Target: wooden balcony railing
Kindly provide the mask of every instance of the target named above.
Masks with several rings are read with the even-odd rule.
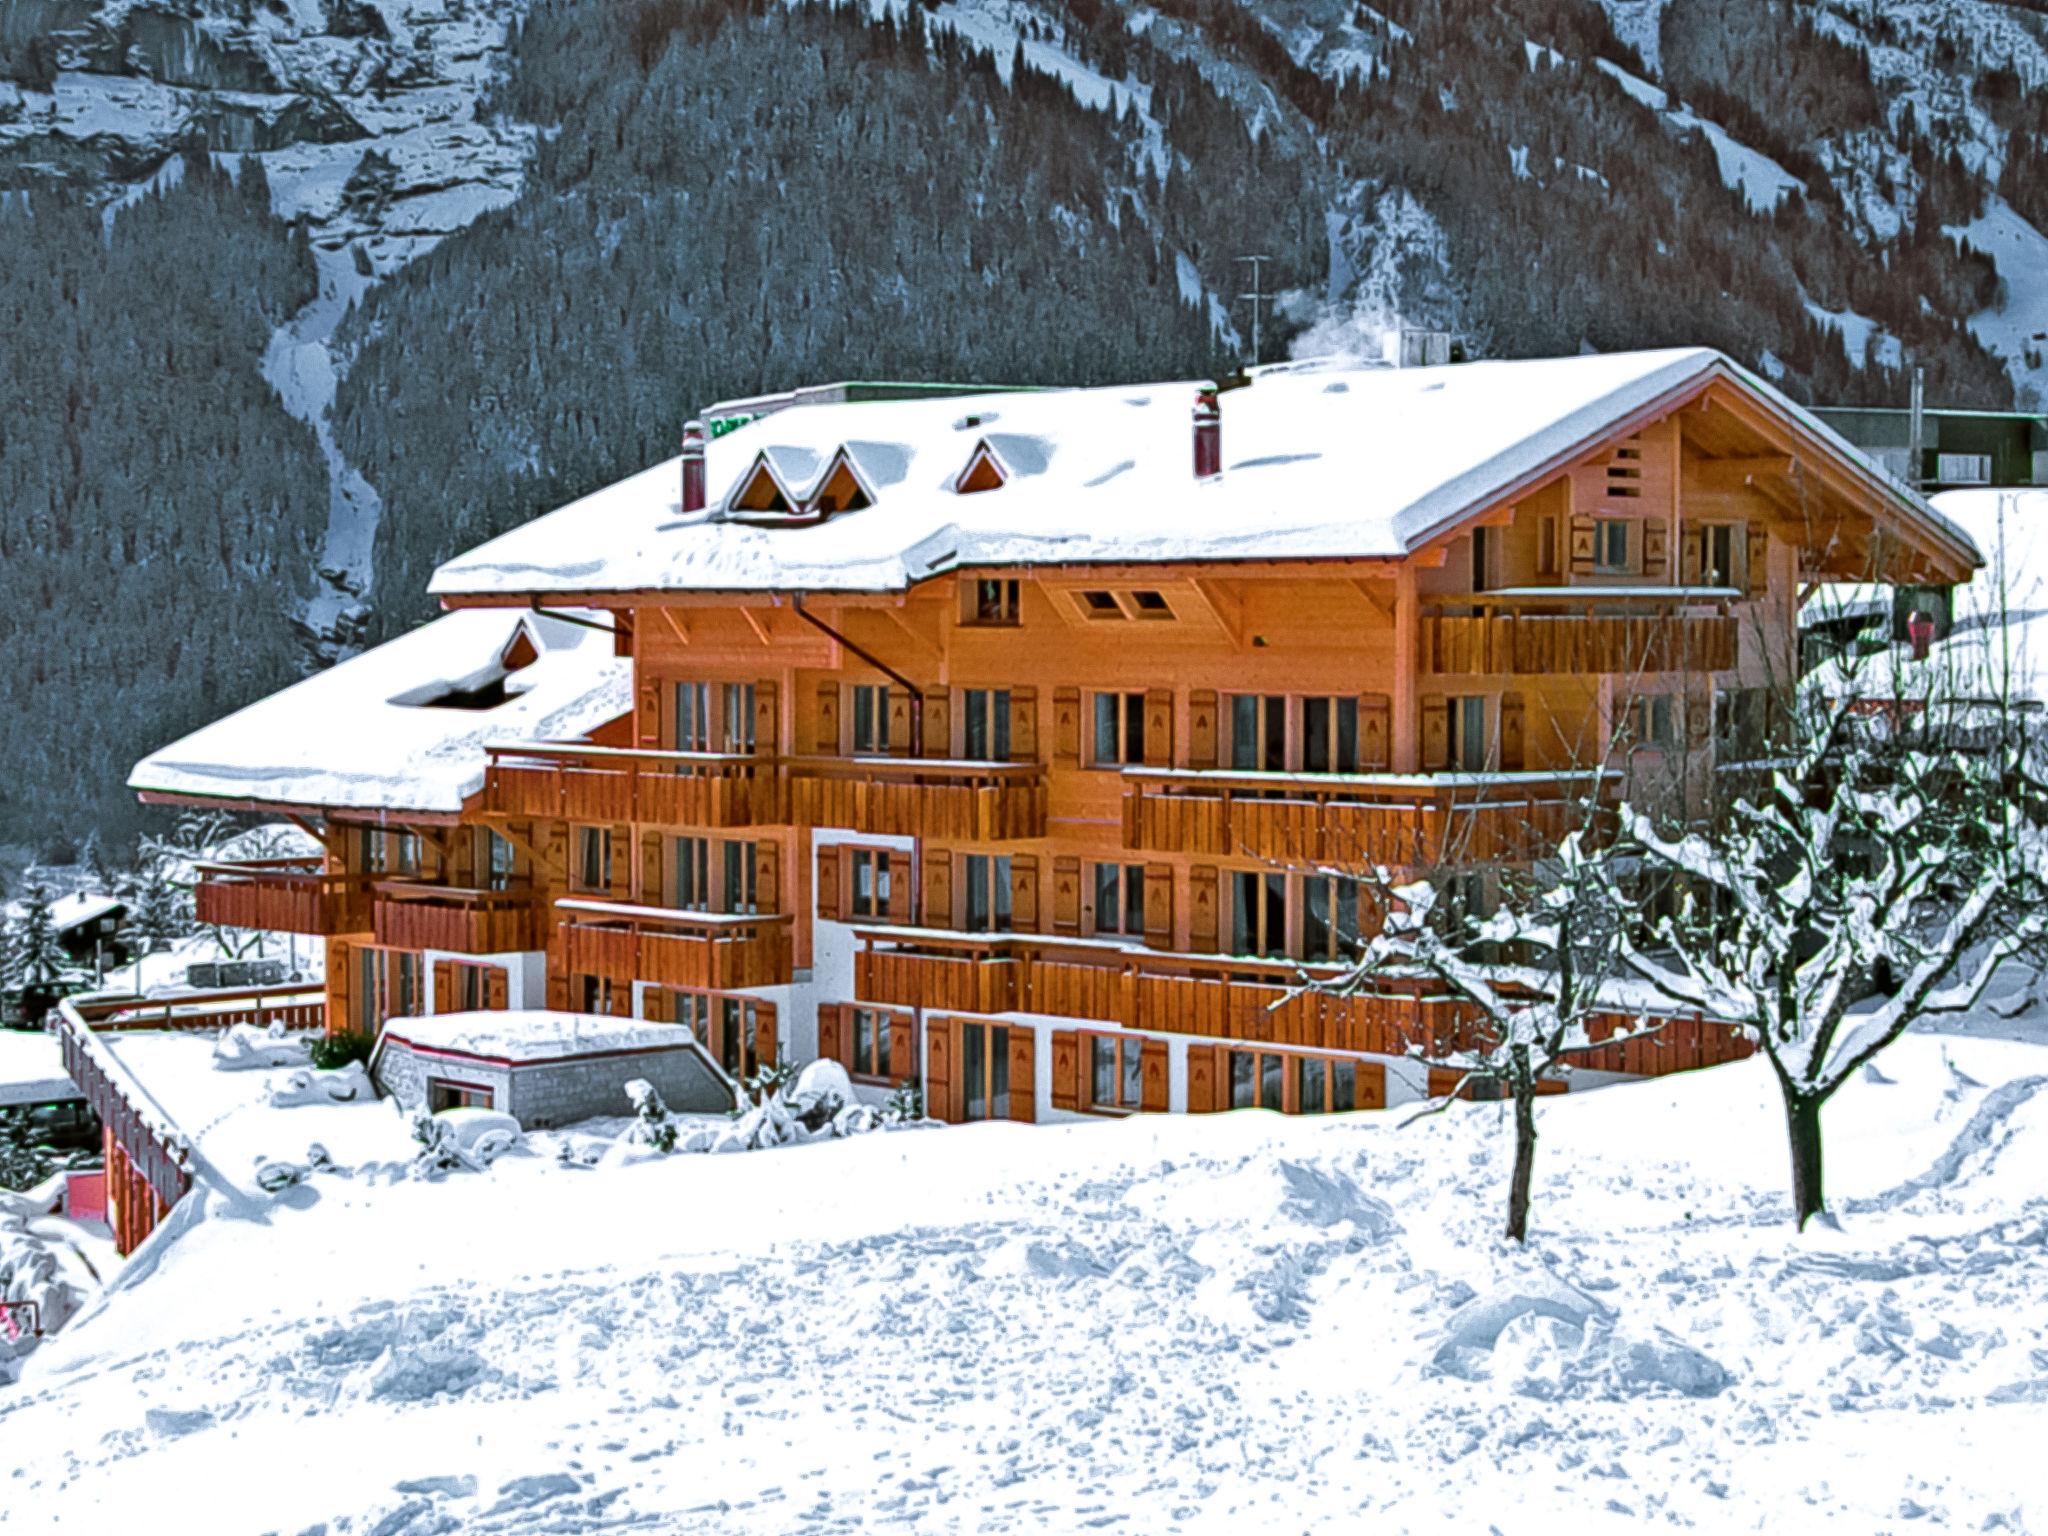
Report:
[[[1124,772],[1123,843],[1128,849],[1216,857],[1249,857],[1344,868],[1417,866],[1445,861],[1482,862],[1525,859],[1556,846],[1569,830],[1586,822],[1585,798],[1590,792],[1608,793],[1609,780],[1597,774],[1516,774],[1409,776],[1327,775],[1130,769]]]
[[[319,858],[296,858],[198,864],[195,905],[198,922],[226,927],[325,936],[365,933],[370,929],[370,876],[326,873]]]
[[[1046,779],[1043,764],[970,762],[925,759],[808,757],[787,759],[793,820],[802,825],[841,828],[876,834],[914,836],[957,841],[1007,841],[1035,839],[1046,835]]]
[[[859,929],[854,993],[865,1004],[989,1013],[1025,1012],[1148,1031],[1394,1056],[1421,1050],[1438,1055],[1472,1044],[1475,1013],[1453,999],[1396,991],[1344,994],[1309,990],[1307,980],[1339,975],[1337,967],[1304,967],[1294,962],[1142,952],[1109,943],[1017,935],[962,935]],[[1660,1035],[1584,1052],[1575,1062],[1586,1069],[1651,1075],[1732,1060],[1750,1053],[1730,1025],[1674,1018]],[[1615,1015],[1592,1026],[1595,1040],[1632,1029],[1635,1021]]]
[[[1024,840],[1045,835],[1045,770],[1041,764],[968,762],[907,758],[779,757],[645,751],[547,743],[491,748],[485,788],[485,809],[496,813],[608,824],[632,823],[688,827],[737,827],[793,824],[970,841]]]
[[[1425,611],[1421,619],[1421,665],[1425,672],[1443,674],[1616,674],[1731,670],[1737,663],[1737,620],[1725,614],[1633,613],[1587,613],[1582,605],[1603,600],[1598,589],[1575,589],[1568,594],[1577,611],[1556,602],[1502,602],[1481,594],[1471,601],[1485,610],[1472,615]]]
[[[496,954],[535,950],[544,946],[545,915],[530,895],[517,892],[497,892],[385,879],[376,883],[371,922],[374,943],[401,949],[430,949],[466,954]]]
[[[775,758],[721,754],[645,751],[581,745],[534,744],[490,749],[485,790],[485,809],[505,814],[605,824],[638,824],[719,828],[776,825],[787,821],[783,781]]]
[[[556,903],[566,919],[561,929],[563,967],[569,973],[602,976],[621,984],[640,981],[670,988],[732,990],[789,984],[793,977],[789,914],[735,915],[698,913],[567,898]]]

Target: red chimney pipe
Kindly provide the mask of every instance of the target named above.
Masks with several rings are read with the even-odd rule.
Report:
[[[1211,478],[1221,473],[1220,408],[1215,384],[1205,384],[1199,387],[1193,414],[1193,442],[1194,472],[1197,479]]]
[[[706,451],[704,431],[701,421],[691,420],[685,423],[681,446],[681,511],[685,514],[704,511],[707,501],[706,474]]]
[[[1912,649],[1913,660],[1924,661],[1928,659],[1935,634],[1936,625],[1932,615],[1924,610],[1915,610],[1909,615],[1906,626],[1907,633]]]

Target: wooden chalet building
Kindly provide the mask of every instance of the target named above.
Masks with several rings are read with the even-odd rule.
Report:
[[[876,1092],[913,1078],[948,1121],[1262,1105],[1301,1113],[1411,1099],[1436,1088],[1403,1049],[1444,1005],[1415,997],[1294,995],[1298,977],[1341,962],[1361,904],[1348,867],[1445,863],[1483,899],[1486,867],[1555,837],[1597,773],[1684,784],[1752,748],[1765,690],[1793,675],[1801,592],[1826,580],[1964,581],[1979,558],[1970,540],[1801,408],[1719,354],[1699,350],[1415,368],[1287,365],[1221,391],[1194,382],[984,394],[849,387],[751,402],[688,429],[682,454],[449,561],[432,584],[448,615],[151,756],[132,778],[143,798],[290,814],[322,837],[322,862],[209,868],[198,898],[203,919],[326,937],[330,1028],[372,1031],[399,1015],[514,1006],[634,1015],[691,1026],[735,1078],[768,1060],[833,1056]],[[1701,1065],[1736,1052],[1725,1030],[1684,1023],[1591,1061],[1588,1079]]]

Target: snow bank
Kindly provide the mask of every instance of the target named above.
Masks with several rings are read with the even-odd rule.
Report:
[[[1466,1105],[1404,1129],[1390,1113],[1293,1120],[1258,1113],[863,1137],[716,1163],[670,1156],[593,1172],[520,1157],[442,1184],[316,1177],[260,1222],[212,1217],[160,1255],[159,1270],[53,1340],[0,1402],[9,1532],[69,1528],[88,1499],[94,1527],[150,1529],[165,1508],[203,1507],[222,1530],[691,1529],[724,1533],[889,1525],[985,1531],[1415,1529],[1639,1533],[1649,1527],[1823,1531],[2042,1529],[2048,1511],[2033,1452],[2048,1423],[2048,1273],[2038,1171],[2048,1146],[2048,1050],[2008,1042],[1909,1038],[1884,1060],[1890,1083],[1853,1082],[1826,1112],[1840,1232],[1790,1230],[1776,1093],[1761,1060],[1544,1104],[1531,1248],[1498,1242],[1510,1134],[1496,1105]],[[332,1477],[334,1444],[374,1476]]]
[[[645,1020],[543,1010],[492,1010],[391,1019],[386,1034],[419,1048],[525,1063],[589,1054],[668,1048],[687,1044],[694,1038],[686,1026]]]

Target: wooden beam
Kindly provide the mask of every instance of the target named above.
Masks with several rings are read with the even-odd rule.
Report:
[[[766,626],[751,605],[741,605],[738,610],[744,620],[763,646],[770,646],[773,642]]]
[[[662,604],[657,610],[678,642],[686,646],[691,643],[690,631],[684,621],[674,608]]]
[[[1396,584],[1371,582],[1363,578],[1355,578],[1352,584],[1368,605],[1378,614],[1391,620],[1395,616],[1394,591]],[[1383,586],[1389,588],[1384,599],[1374,590]]]
[[[492,831],[525,852],[536,870],[548,870],[552,868],[549,860],[533,843],[512,830],[509,816],[493,813],[480,818]]]
[[[1240,594],[1233,594],[1223,581],[1198,578],[1190,582],[1190,586],[1199,600],[1236,648],[1243,649],[1243,607]]]

